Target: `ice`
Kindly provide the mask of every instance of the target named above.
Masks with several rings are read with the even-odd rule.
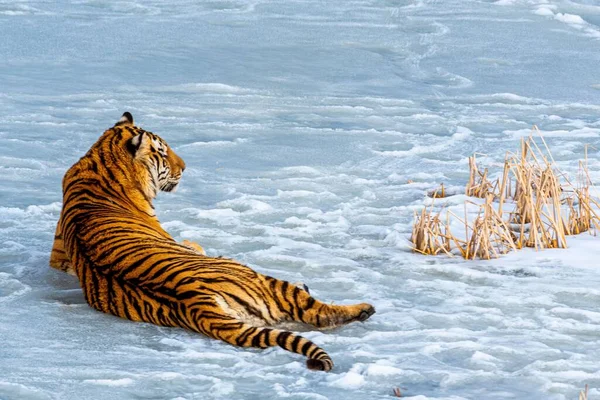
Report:
[[[128,378],[125,378],[121,379],[115,379],[117,380],[109,379],[92,379],[84,380],[83,383],[89,384],[106,386],[119,387],[131,386],[134,382],[132,379]]]
[[[578,15],[558,13],[553,17],[559,21],[574,25],[583,25],[587,23]]]
[[[362,366],[357,364],[358,365],[353,366],[351,370],[345,373],[341,374],[341,376],[330,380],[329,385],[334,387],[343,388],[357,389],[364,385],[366,381],[361,370],[363,369]]]
[[[15,298],[23,295],[30,291],[31,287],[27,285],[22,283],[17,279],[12,278],[10,274],[4,273],[0,273],[0,303],[12,301]],[[12,243],[6,243],[9,247]]]
[[[419,256],[408,251],[413,212],[429,204],[462,213],[468,170],[467,157],[477,152],[479,161],[492,170],[503,164],[505,150],[516,151],[520,139],[538,125],[562,170],[574,174],[587,146],[591,181],[600,181],[600,83],[597,58],[600,53],[600,6],[594,0],[449,0],[444,2],[420,0],[332,2],[290,0],[283,2],[227,0],[116,1],[86,0],[71,2],[0,1],[0,215],[0,399],[276,399],[390,399],[398,386],[407,399],[575,399],[586,383],[590,385],[590,399],[600,397],[600,311],[599,238],[586,234],[569,240],[569,249],[537,252],[528,249],[491,261],[465,262],[457,258]],[[126,321],[93,311],[86,303],[76,280],[47,266],[61,203],[61,182],[63,174],[126,109],[141,126],[164,137],[188,165],[177,193],[161,194],[155,203],[158,217],[177,240],[189,239],[200,243],[209,254],[236,258],[266,274],[306,284],[319,299],[342,304],[366,301],[375,305],[378,311],[369,321],[328,332],[303,332],[330,353],[336,367],[327,375],[306,370],[303,358],[278,349],[241,350],[189,332]],[[433,201],[425,194],[443,184],[454,196]]]

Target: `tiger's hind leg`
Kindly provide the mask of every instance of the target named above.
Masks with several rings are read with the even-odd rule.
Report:
[[[330,357],[325,351],[309,340],[292,332],[264,327],[256,327],[231,317],[227,316],[219,316],[213,315],[209,318],[205,318],[201,320],[200,324],[204,333],[214,338],[222,340],[235,346],[246,347],[265,348],[275,346],[279,346],[284,349],[291,352],[304,355],[308,358],[306,362],[308,369],[315,370],[330,371],[333,367],[333,362]]]
[[[320,329],[326,329],[338,327],[356,321],[365,321],[375,313],[375,308],[371,305],[367,303],[363,303],[352,305],[336,305],[324,303],[314,298],[306,291],[285,281],[281,281],[273,278],[268,278],[272,289],[277,304],[285,305],[287,313],[292,320],[305,323]]]

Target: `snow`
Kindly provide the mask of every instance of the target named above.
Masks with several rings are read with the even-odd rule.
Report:
[[[434,201],[460,213],[465,196],[459,194],[468,179],[467,157],[477,151],[479,161],[491,167],[503,164],[505,151],[514,151],[535,124],[542,131],[561,169],[574,174],[587,144],[592,181],[600,181],[600,81],[597,74],[600,49],[600,7],[593,0],[450,0],[443,2],[425,0],[329,2],[291,0],[283,2],[227,0],[105,1],[52,2],[23,0],[0,2],[0,227],[0,399],[255,399],[390,399],[398,386],[407,399],[574,399],[587,382],[591,399],[600,397],[600,305],[599,238],[585,234],[569,240],[569,249],[515,252],[497,260],[465,262],[457,258],[421,256],[410,252],[408,243],[414,211],[432,203],[424,194],[443,183],[455,196]],[[197,240],[209,254],[235,258],[265,273],[294,282],[305,282],[316,297],[344,305],[364,301],[374,304],[378,312],[368,321],[332,331],[302,333],[328,351],[336,365],[330,374],[307,371],[302,358],[279,349],[242,350],[184,331],[131,322],[93,311],[85,302],[76,280],[47,266],[61,204],[61,176],[126,109],[145,128],[164,137],[188,165],[177,193],[160,194],[155,204],[159,218],[176,239]]]
[[[101,385],[118,387],[129,386],[133,384],[134,382],[132,379],[128,378],[124,378],[122,379],[118,379],[114,380],[110,379],[92,379],[84,380],[83,382],[87,384]]]

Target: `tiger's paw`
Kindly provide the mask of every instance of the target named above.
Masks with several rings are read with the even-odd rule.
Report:
[[[346,323],[358,321],[363,322],[370,318],[376,312],[375,308],[371,305],[367,303],[362,303],[355,306],[356,308],[354,316]]]
[[[359,321],[364,322],[374,314],[377,313],[375,309],[372,305],[366,304],[367,307],[363,310],[360,313],[357,319]]]
[[[198,244],[188,240],[186,239],[182,241],[182,244],[194,250],[203,255],[207,255],[206,254],[203,248]]]

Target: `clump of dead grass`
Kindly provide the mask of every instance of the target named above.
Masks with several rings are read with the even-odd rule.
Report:
[[[415,223],[413,227],[412,234],[410,239],[413,244],[413,251],[427,255],[436,255],[443,252],[448,254],[451,247],[450,238],[453,236],[450,234],[448,221],[443,224],[440,218],[440,213],[435,214],[429,209],[426,206],[419,215],[415,210]]]
[[[530,136],[522,139],[518,153],[507,152],[502,173],[496,181],[490,181],[487,167],[482,173],[477,164],[475,155],[469,158],[470,175],[466,190],[468,196],[485,199],[472,225],[467,222],[466,211],[464,220],[448,210],[444,224],[439,213],[435,214],[426,208],[418,216],[416,212],[411,239],[414,251],[424,254],[459,253],[466,259],[482,258],[486,259],[495,258],[512,250],[530,247],[538,250],[546,248],[567,248],[567,236],[600,228],[599,201],[590,196],[591,183],[587,166],[587,147],[584,161],[580,162],[576,184],[571,183],[566,175],[559,170],[544,139],[535,125]],[[465,239],[461,240],[450,232],[450,216],[465,224]],[[429,196],[435,198],[446,197],[443,184],[440,191],[436,190]],[[506,202],[512,203],[513,211],[505,212]]]
[[[470,234],[467,229],[467,235],[468,239],[466,248],[461,253],[465,259],[473,259],[478,258],[487,259],[496,258],[500,255],[516,249],[515,238],[507,223],[502,219],[502,215],[493,207],[493,194],[488,193],[486,197],[485,203],[480,206],[479,213],[473,224]]]

